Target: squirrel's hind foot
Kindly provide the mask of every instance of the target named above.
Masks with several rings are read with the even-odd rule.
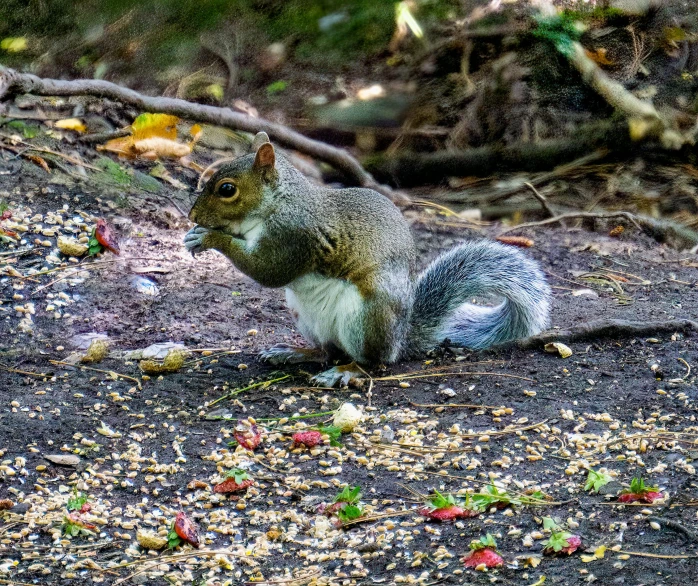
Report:
[[[336,366],[320,373],[311,378],[311,384],[321,387],[333,387],[340,386],[344,387],[348,386],[351,380],[365,377],[365,373],[355,362],[347,365]]]
[[[300,363],[317,362],[322,363],[327,362],[328,358],[327,354],[323,351],[319,349],[295,347],[285,344],[278,344],[268,349],[261,351],[258,356],[258,360],[274,365],[298,364]]]

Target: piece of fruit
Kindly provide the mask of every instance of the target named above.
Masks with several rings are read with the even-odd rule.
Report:
[[[489,533],[478,540],[473,540],[470,544],[470,552],[467,553],[462,560],[466,567],[481,570],[503,566],[504,561],[497,551],[497,545],[493,536]]]
[[[176,516],[174,525],[174,529],[178,537],[196,547],[198,547],[200,542],[197,529],[192,522],[183,511],[179,511]]]
[[[246,471],[236,468],[226,473],[226,479],[222,482],[214,486],[213,492],[222,494],[240,492],[254,485],[254,480],[250,478]]]
[[[426,505],[418,510],[419,514],[430,519],[441,521],[447,521],[478,516],[479,512],[462,506],[451,494],[444,495],[435,490],[435,495],[427,501]]]
[[[656,500],[661,499],[664,497],[663,493],[658,490],[658,487],[654,486],[647,486],[642,478],[633,478],[630,485],[629,489],[624,489],[618,499],[618,501],[622,503],[628,503],[639,502],[651,504]]]
[[[310,431],[306,431],[294,433],[292,437],[295,446],[303,445],[304,446],[310,448],[314,447],[322,442],[322,434],[318,431]]]
[[[355,407],[352,403],[343,403],[335,413],[333,419],[333,425],[339,428],[343,432],[350,432],[362,421],[362,414],[360,410]]]
[[[470,568],[477,568],[482,565],[486,568],[492,568],[501,567],[504,563],[503,559],[495,550],[488,548],[484,548],[482,549],[472,550],[463,558],[464,566]]]
[[[581,537],[564,531],[553,533],[542,553],[548,555],[552,555],[564,553],[570,555],[581,546]]]
[[[118,239],[103,219],[99,219],[95,230],[94,235],[98,242],[106,249],[117,255],[120,254]]]
[[[261,433],[258,428],[251,419],[247,420],[239,420],[233,433],[233,435],[238,444],[251,451],[258,447],[261,442]]]

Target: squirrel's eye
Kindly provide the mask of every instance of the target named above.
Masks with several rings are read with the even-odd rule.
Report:
[[[237,187],[233,183],[229,182],[224,182],[219,185],[217,190],[218,194],[221,198],[230,198],[234,196],[237,192]]]

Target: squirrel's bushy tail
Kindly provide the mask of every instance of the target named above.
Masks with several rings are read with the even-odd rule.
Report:
[[[415,297],[407,350],[409,354],[421,353],[438,345],[446,339],[454,346],[478,349],[536,334],[548,326],[550,302],[550,289],[537,263],[512,246],[482,240],[465,243],[438,257],[418,278],[415,288]],[[504,300],[494,307],[472,305],[473,297],[495,296]]]

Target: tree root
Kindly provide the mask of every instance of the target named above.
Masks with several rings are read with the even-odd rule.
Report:
[[[53,79],[46,79],[0,66],[0,100],[9,93],[24,93],[48,96],[67,96],[86,95],[114,100],[134,107],[145,112],[154,112],[170,114],[198,122],[206,123],[251,133],[265,132],[281,145],[298,151],[325,162],[340,170],[346,177],[359,186],[373,189],[400,203],[406,203],[410,200],[403,194],[397,193],[389,187],[378,183],[362,166],[357,160],[344,150],[311,139],[283,125],[230,110],[232,109],[192,103],[182,99],[148,96],[107,81],[82,79],[69,81]]]
[[[630,321],[621,319],[611,319],[609,320],[596,320],[564,330],[553,330],[544,332],[516,342],[516,346],[523,349],[538,348],[548,343],[555,342],[573,342],[591,340],[601,338],[621,338],[636,337],[668,332],[679,332],[698,331],[698,322],[687,319],[681,319],[657,322]]]

